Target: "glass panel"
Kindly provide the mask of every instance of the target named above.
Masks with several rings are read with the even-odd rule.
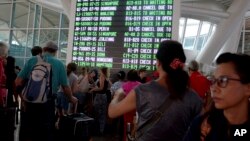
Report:
[[[39,45],[39,41],[40,39],[38,35],[39,35],[39,30],[34,30],[33,42],[32,47],[36,45]]]
[[[10,2],[10,4],[12,0],[1,0],[0,3],[0,4],[3,3]]]
[[[0,8],[2,12],[0,12],[0,18],[1,16],[0,20],[1,22],[0,23],[6,23],[9,27],[10,25],[10,21],[11,13],[11,9],[12,5],[10,4],[6,4],[2,3],[2,5],[0,2]]]
[[[203,44],[205,37],[206,36],[200,36],[198,39],[197,46],[197,50],[201,50],[201,48],[202,48],[204,44]]]
[[[206,44],[206,43],[213,35],[217,27],[215,24],[214,25],[210,25],[212,26],[212,30],[210,34],[209,32],[207,39],[206,37],[204,44]]]
[[[12,40],[12,44],[23,45],[21,46],[26,46],[26,30],[13,30],[13,35],[14,33]]]
[[[194,47],[195,37],[188,37],[184,38],[184,44],[183,42],[184,46],[184,49],[188,49],[193,50]]]
[[[34,28],[39,28],[40,21],[41,19],[40,18],[41,10],[41,6],[37,5],[35,5],[35,10],[34,23]]]
[[[29,57],[31,56],[30,50],[33,46],[33,30],[29,30],[28,33],[27,37],[28,39],[27,38],[26,52],[26,56]]]
[[[213,34],[216,29],[218,27],[215,25],[213,25],[212,32]],[[212,34],[211,33],[211,35],[212,35]]]
[[[197,36],[198,29],[200,21],[198,20],[192,19],[188,19],[187,21],[187,25],[185,35],[185,37]]]
[[[27,27],[32,28],[34,27],[34,22],[35,8],[35,4],[31,3],[28,4],[30,4],[30,8],[29,19],[29,24],[28,22],[29,26]]]
[[[60,14],[57,12],[50,10],[46,8],[42,8],[42,17],[41,24],[41,28],[59,28]]]
[[[40,46],[44,45],[47,41],[54,41],[56,44],[58,41],[58,34],[59,30],[57,29],[41,29],[40,32],[39,44],[35,44],[38,45],[42,45]]]
[[[13,22],[13,27],[16,28],[25,28],[27,27],[28,13],[29,7],[29,3],[25,2],[27,3],[16,3],[15,6]]]
[[[8,24],[8,22],[7,24],[4,20],[3,22],[0,18],[0,29],[9,29]]]
[[[187,23],[186,28],[184,40],[183,45],[184,43],[184,48],[193,50],[194,49],[195,39],[197,35],[200,21],[199,20],[191,19],[187,19]]]
[[[207,22],[203,22],[201,30],[200,35],[208,34],[211,24]]]
[[[250,17],[247,17],[245,20],[245,28],[246,30],[250,30]],[[249,12],[250,14],[250,11]]]
[[[61,28],[69,28],[69,21],[67,16],[63,14],[62,15]]]
[[[26,57],[31,57],[32,56],[31,53],[31,48],[33,47],[26,47]]]
[[[24,66],[24,58],[19,58],[15,57],[15,65],[21,67],[21,70]]]
[[[181,41],[183,36],[183,31],[185,22],[185,18],[180,18],[179,32],[179,41]]]
[[[241,32],[240,37],[239,43],[238,47],[237,52],[242,52],[243,42],[242,44],[243,36],[243,32]]]
[[[250,39],[249,41],[250,37],[250,32],[245,32],[245,40],[244,38],[245,44],[244,42],[245,46],[245,50],[244,48],[245,52],[245,53],[250,54]]]
[[[8,43],[9,41],[9,37],[10,31],[9,30],[5,31],[4,30],[0,30],[0,41],[2,41]]]
[[[66,59],[67,52],[68,38],[68,30],[61,30],[60,33],[59,49],[58,54],[58,58],[62,59]]]
[[[9,48],[9,55],[15,57],[19,56],[17,57],[23,57],[25,53],[25,46],[20,45],[16,44],[11,44]]]

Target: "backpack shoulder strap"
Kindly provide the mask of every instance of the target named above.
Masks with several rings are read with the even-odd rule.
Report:
[[[41,55],[37,55],[36,58],[37,56],[37,61],[40,62],[45,62],[49,64],[51,63],[48,63],[48,58]]]
[[[43,58],[39,55],[35,56],[37,57],[37,61],[40,62],[44,62]]]

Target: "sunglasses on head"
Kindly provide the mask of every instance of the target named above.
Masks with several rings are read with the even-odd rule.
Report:
[[[209,76],[207,77],[210,82],[211,86],[215,84],[216,83],[218,84],[216,85],[222,88],[225,88],[230,80],[235,81],[242,81],[240,79],[232,78],[228,76],[221,76],[217,78],[216,78],[213,76]]]

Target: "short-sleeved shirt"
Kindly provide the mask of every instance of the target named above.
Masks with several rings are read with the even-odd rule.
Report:
[[[78,78],[76,74],[72,72],[71,72],[67,78],[69,82],[69,86],[72,87],[75,82],[77,82]],[[63,92],[63,90],[61,86],[58,91],[59,92]]]
[[[191,122],[194,118],[196,116],[201,112],[202,106],[202,102],[199,96],[192,90],[188,90],[181,99],[177,99],[172,102],[170,106],[164,113],[161,119],[154,125],[147,130],[137,141],[167,141],[165,140],[174,141],[181,141],[183,138]],[[136,109],[138,113],[139,117],[138,122],[138,129],[144,125],[155,113],[158,109],[165,101],[166,98],[170,95],[166,88],[165,88],[155,81],[151,81],[151,82],[137,86],[135,89],[136,97]]]
[[[55,93],[58,91],[60,85],[63,86],[68,86],[69,84],[67,78],[66,69],[63,63],[59,60],[55,58],[50,54],[49,53],[45,53],[43,57],[43,59],[47,62],[51,64],[52,68],[52,92]],[[33,56],[35,57],[30,58],[26,63],[24,67],[18,75],[18,77],[19,77],[25,80],[26,79],[28,79],[34,65],[36,65],[37,61],[37,56]]]
[[[111,94],[114,94],[116,90],[117,90],[122,87],[122,86],[124,82],[122,81],[118,81],[113,84],[112,85],[110,89],[111,90]]]
[[[209,90],[210,86],[210,84],[207,78],[200,73],[198,72],[193,72],[190,76],[190,87],[196,91],[202,99],[204,99],[206,94]]]
[[[125,82],[122,86],[122,87],[124,91],[126,96],[128,95],[128,93],[138,85],[141,84],[140,82],[136,81],[127,81],[129,82]]]

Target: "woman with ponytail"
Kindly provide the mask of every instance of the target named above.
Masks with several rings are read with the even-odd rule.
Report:
[[[188,88],[189,75],[183,69],[186,59],[182,45],[178,41],[168,40],[162,42],[161,41],[158,51],[156,55],[157,60],[156,63],[157,70],[159,73],[159,77],[157,80],[146,83],[138,86],[134,89],[123,99],[120,97],[123,97],[121,93],[115,93],[113,100],[109,106],[109,110],[108,112],[110,117],[114,118],[136,109],[138,114],[137,132],[141,134],[136,135],[136,141],[163,141],[167,140],[172,141],[181,141],[183,138],[192,120],[196,116],[201,112],[202,104],[201,100],[198,95]],[[162,113],[160,117],[157,121],[152,124],[149,122],[155,114],[160,112]],[[166,109],[162,112],[158,109],[167,102],[171,102]],[[144,128],[145,126],[148,128]],[[143,134],[142,132],[143,127]]]

